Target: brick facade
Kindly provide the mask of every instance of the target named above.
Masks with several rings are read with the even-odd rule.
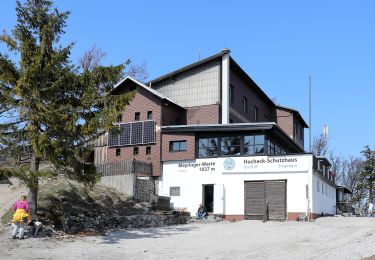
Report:
[[[230,118],[233,123],[256,122],[275,121],[275,112],[272,104],[268,102],[263,98],[254,90],[253,86],[245,82],[235,71],[231,70],[230,75],[230,84],[232,87],[233,92],[232,95],[232,99],[229,104],[232,111],[230,117]],[[247,112],[244,112],[243,105],[243,97],[247,98]],[[258,118],[256,121],[253,113],[256,105],[258,112]],[[267,117],[267,120],[264,118]]]
[[[195,135],[191,133],[192,134],[163,134],[162,137],[162,161],[179,160],[184,160],[195,159]],[[187,147],[186,151],[170,152],[169,146],[171,141],[181,141],[186,140],[187,146]]]
[[[276,109],[277,121],[278,126],[292,139],[293,139],[293,113],[290,111],[285,110],[281,109]]]
[[[187,111],[187,124],[217,124],[221,123],[220,116],[220,106],[217,104],[213,104],[211,105],[189,107]]]
[[[160,158],[160,130],[157,129],[160,129],[161,113],[161,100],[146,90],[142,88],[138,88],[136,93],[133,99],[129,104],[124,110],[122,114],[122,122],[131,122],[135,121],[135,113],[138,112],[140,113],[140,121],[148,120],[147,117],[147,113],[152,110],[152,120],[156,121],[156,140],[154,144],[136,145],[132,146],[120,147],[109,147],[107,154],[107,162],[117,162],[134,158],[134,159],[147,162],[152,162],[154,176],[159,176],[161,171]],[[151,147],[151,154],[146,154],[146,147]],[[138,149],[138,155],[134,155],[134,149],[136,146]],[[120,148],[120,155],[116,157],[116,150]]]

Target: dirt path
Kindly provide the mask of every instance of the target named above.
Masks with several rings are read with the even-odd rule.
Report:
[[[1,259],[25,258],[30,259],[358,259],[375,255],[375,218],[360,218],[326,217],[310,223],[292,222],[273,222],[263,223],[259,221],[200,223],[160,228],[136,229],[112,232],[107,236],[66,238],[61,240],[51,239],[46,240],[30,238],[21,241],[10,239],[8,231],[0,232]]]
[[[11,178],[9,183],[5,184],[0,184],[0,217],[4,215],[9,209],[16,200],[19,199],[22,194],[28,195],[27,194],[27,188],[24,187],[26,186],[21,185],[17,179]]]

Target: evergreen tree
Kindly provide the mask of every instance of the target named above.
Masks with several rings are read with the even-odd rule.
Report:
[[[361,152],[364,157],[360,164],[360,168],[355,187],[353,189],[353,202],[361,205],[366,196],[369,200],[373,200],[373,193],[375,177],[375,151],[370,149],[370,148],[367,144]]]
[[[7,158],[19,158],[29,153],[31,159],[26,166],[0,168],[0,173],[18,177],[23,180],[29,189],[32,213],[36,214],[37,206],[38,183],[41,177],[53,174],[62,174],[88,184],[93,184],[98,180],[94,165],[85,161],[92,150],[91,143],[102,133],[110,128],[120,112],[132,97],[131,93],[115,97],[108,94],[114,84],[121,79],[126,63],[115,66],[98,66],[90,69],[77,66],[72,63],[69,58],[73,43],[64,47],[59,44],[60,37],[65,33],[66,21],[70,13],[58,11],[50,0],[26,0],[16,2],[17,23],[10,34],[4,32],[0,37],[0,42],[5,43],[10,52],[15,52],[20,61],[16,62],[9,57],[9,53],[0,53],[0,149],[7,151]],[[43,170],[39,168],[41,161],[46,161],[54,165],[54,170]]]

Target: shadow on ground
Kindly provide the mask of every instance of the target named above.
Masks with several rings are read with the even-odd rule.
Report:
[[[182,234],[190,232],[198,229],[198,227],[189,225],[189,226],[183,225],[185,226],[173,226],[153,228],[134,229],[124,230],[115,231],[111,232],[106,236],[101,237],[102,241],[101,244],[114,244],[118,243],[123,240],[141,239],[146,238],[160,238]]]

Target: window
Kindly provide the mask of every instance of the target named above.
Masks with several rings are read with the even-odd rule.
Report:
[[[138,155],[139,153],[139,148],[138,147],[134,147],[133,150],[133,155]]]
[[[147,119],[150,120],[153,118],[153,112],[152,111],[148,111],[147,114]]]
[[[118,123],[122,122],[122,114],[119,114],[117,118],[117,122],[120,122]]]
[[[140,112],[135,112],[135,121],[139,121],[140,119]]]
[[[202,158],[207,157],[217,157],[218,153],[218,138],[214,137],[216,138],[200,138],[198,141],[198,157]]]
[[[148,146],[146,148],[146,155],[150,155],[151,153],[151,148],[152,147]]]
[[[241,147],[241,137],[239,136],[232,136],[230,137],[221,137],[221,155],[240,155]]]
[[[247,113],[248,107],[248,99],[245,97],[243,97],[242,100],[242,109],[243,113]]]
[[[264,115],[264,122],[268,122],[268,118],[267,115]]]
[[[244,136],[244,155],[260,154],[264,154],[264,135],[253,135],[249,136]]]
[[[116,156],[121,156],[121,148],[117,148],[116,151]]]
[[[300,138],[302,141],[303,137],[303,132],[304,130],[302,126],[300,128]]]
[[[187,145],[186,140],[181,140],[183,141],[170,141],[169,146],[169,151],[171,152],[182,151],[186,151],[187,149]]]
[[[170,196],[180,196],[180,187],[170,187]]]
[[[234,101],[234,89],[232,85],[230,85],[229,90],[229,99],[230,103],[233,103]]]
[[[254,106],[254,121],[257,122],[258,120],[258,107],[256,106]]]

